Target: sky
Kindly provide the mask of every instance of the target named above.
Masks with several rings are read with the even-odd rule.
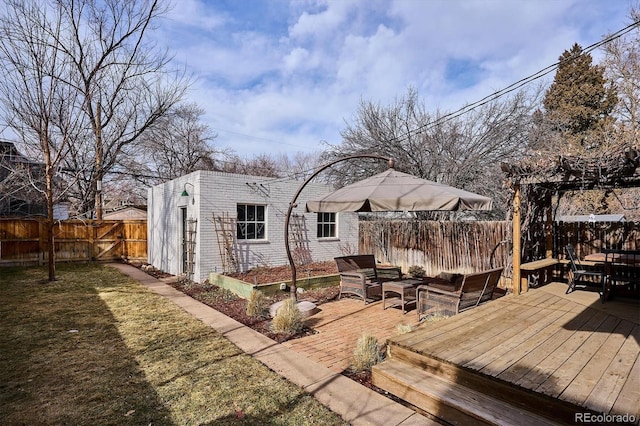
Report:
[[[185,101],[196,103],[205,110],[204,121],[218,135],[213,143],[216,148],[231,148],[244,159],[263,154],[273,155],[317,152],[323,149],[323,143],[340,144],[345,124],[354,122],[362,101],[388,106],[405,95],[410,87],[415,88],[428,112],[454,111],[556,63],[560,55],[575,43],[586,47],[629,25],[630,0],[207,0],[174,0],[174,6],[153,34],[174,56],[173,65],[182,67],[195,78]],[[594,62],[598,62],[602,52],[593,51]]]

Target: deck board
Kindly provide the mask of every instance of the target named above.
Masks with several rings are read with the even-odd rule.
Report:
[[[481,325],[497,321],[509,312],[519,309],[518,305],[508,305],[500,310],[496,310],[472,321],[467,322],[463,326],[455,328],[446,332],[443,332],[436,336],[415,344],[414,347],[419,351],[427,349],[441,357],[440,353],[453,346],[463,346],[479,332]],[[440,330],[445,331],[444,326]],[[452,337],[455,330],[455,338]],[[443,324],[448,321],[442,321]]]
[[[638,340],[640,337],[640,326],[636,325],[630,335],[626,340],[608,367],[605,373],[594,387],[586,401],[586,405],[593,407],[600,412],[609,413],[615,402],[620,396],[622,389],[629,378],[633,367],[637,363],[640,350],[638,344]],[[640,405],[636,400],[636,411]]]
[[[636,358],[636,360],[621,391],[618,396],[610,413],[631,413],[636,419],[640,418],[640,404],[637,403],[640,401],[640,358]]]
[[[476,357],[498,344],[501,344],[514,336],[518,329],[514,326],[515,324],[526,325],[532,318],[536,318],[538,314],[543,310],[539,307],[529,307],[522,309],[518,309],[510,312],[493,323],[487,324],[482,332],[476,334],[468,339],[464,345],[449,346],[448,348],[440,352],[440,356],[457,364],[463,364]]]
[[[541,345],[546,344],[558,333],[561,328],[560,324],[564,322],[573,320],[579,311],[577,309],[574,311],[570,311],[560,316],[557,321],[549,324],[543,328],[526,340],[521,342],[511,351],[504,356],[495,358],[494,360],[482,368],[481,372],[495,377],[501,377],[504,381],[513,382],[530,370],[532,364],[521,361],[536,356],[536,351],[540,351],[544,354],[545,350],[540,350]],[[551,316],[555,311],[550,311]]]
[[[483,344],[482,351],[479,355],[463,364],[466,367],[479,371],[495,360],[502,360],[504,368],[499,371],[505,370],[509,356],[516,348],[528,343],[536,336],[556,321],[567,313],[561,310],[555,310],[545,315],[530,318],[522,324],[522,329],[512,325],[509,332],[505,332],[502,339],[499,343],[488,341],[488,346]],[[530,343],[531,346],[536,343]]]
[[[525,361],[530,362],[533,367],[530,371],[514,383],[527,388],[537,390],[545,381],[554,379],[554,373],[563,363],[568,355],[574,353],[582,344],[589,334],[589,331],[583,332],[579,330],[571,330],[561,329],[556,334],[553,339],[549,339],[550,345],[542,345],[536,353],[536,357],[531,357]],[[584,325],[589,329],[599,326],[606,319],[606,314],[599,312],[595,312]]]
[[[627,301],[627,305],[620,304],[620,315],[616,316],[616,302],[601,304],[597,294],[577,291],[565,296],[566,285],[550,285],[516,296],[507,296],[437,323],[422,324],[416,331],[390,339],[390,344],[396,344],[417,353],[480,373],[555,398],[603,413],[640,415],[640,313],[634,314],[638,307],[637,303]]]
[[[607,336],[612,333],[621,320],[612,316],[607,316],[595,332],[585,331],[578,331],[573,335],[578,339],[584,339],[583,343],[572,353],[568,352],[568,358],[561,364],[553,375],[553,380],[546,381],[536,390],[554,397],[558,397],[578,375],[593,356],[604,357],[609,354],[599,353],[597,352],[606,340]]]
[[[563,399],[582,406],[596,384],[603,376],[607,368],[616,355],[631,332],[634,324],[626,320],[622,320],[613,332],[607,336],[605,341],[596,356],[591,357],[581,372],[567,387],[562,394]]]

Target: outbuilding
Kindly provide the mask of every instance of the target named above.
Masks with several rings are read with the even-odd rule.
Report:
[[[273,178],[209,171],[198,171],[150,188],[148,192],[148,262],[156,268],[175,275],[184,275],[195,282],[203,282],[211,272],[221,273],[247,270],[258,267],[280,266],[288,264],[284,238],[284,227],[286,215],[292,198],[303,182],[291,179]],[[313,182],[306,185],[298,198],[290,220],[289,232],[290,248],[297,263],[332,260],[337,256],[354,253],[358,246],[358,213],[304,213],[306,201],[318,198],[334,190],[331,186]]]

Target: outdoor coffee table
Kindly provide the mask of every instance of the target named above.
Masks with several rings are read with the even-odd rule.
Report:
[[[398,294],[398,298],[389,304],[390,307],[401,306],[404,315],[406,312],[406,305],[416,302],[415,292],[416,286],[422,284],[424,280],[418,279],[405,279],[403,280],[382,282],[382,295],[383,309],[386,309],[386,292]]]

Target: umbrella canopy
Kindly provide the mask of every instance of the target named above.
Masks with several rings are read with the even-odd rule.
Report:
[[[391,168],[386,171],[344,187],[318,200],[306,202],[306,212],[342,212],[346,211],[355,212],[395,211],[438,211],[473,210],[492,210],[492,200],[487,197],[397,171]]]

